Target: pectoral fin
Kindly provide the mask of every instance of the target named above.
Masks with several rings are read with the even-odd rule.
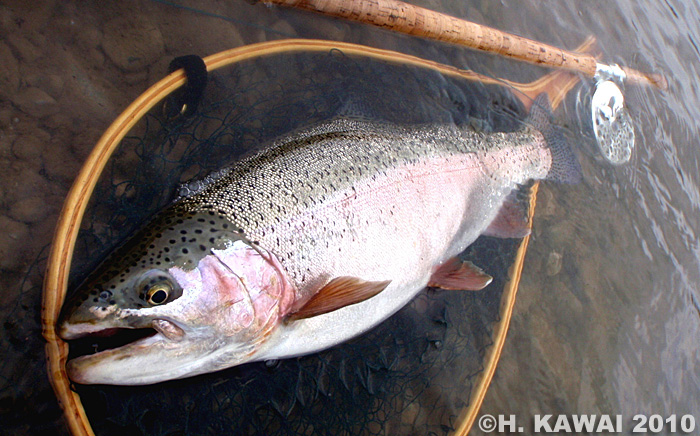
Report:
[[[481,290],[491,282],[493,278],[478,267],[470,262],[461,260],[455,257],[450,259],[438,267],[432,275],[427,286],[436,287],[448,290]]]
[[[322,288],[302,307],[297,311],[289,316],[289,320],[307,318],[330,312],[349,305],[361,302],[379,293],[387,287],[390,281],[367,281],[354,277],[343,276],[333,279]]]

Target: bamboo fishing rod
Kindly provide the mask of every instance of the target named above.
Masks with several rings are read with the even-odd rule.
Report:
[[[539,65],[582,73],[592,78],[614,78],[632,83],[651,85],[663,90],[667,89],[668,85],[666,78],[660,74],[648,74],[630,68],[598,63],[594,56],[562,49],[543,43],[417,6],[397,0],[259,0],[264,3],[296,8],[363,23],[406,34],[464,46]]]

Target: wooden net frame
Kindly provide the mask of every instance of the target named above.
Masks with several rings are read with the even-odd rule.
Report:
[[[184,70],[178,70],[153,85],[139,97],[116,119],[99,140],[78,174],[65,200],[54,235],[44,282],[42,313],[42,327],[46,348],[48,374],[72,435],[94,435],[78,394],[73,391],[65,369],[69,346],[57,336],[56,325],[67,291],[68,277],[78,232],[88,203],[106,163],[127,133],[151,109],[184,84],[186,80]],[[355,44],[317,40],[291,39],[254,44],[214,54],[204,59],[208,71],[253,58],[283,53],[339,50],[347,54],[367,57],[385,61],[428,68],[450,76],[510,87],[528,109],[534,97],[542,92],[548,93],[553,107],[557,107],[568,91],[578,82],[577,78],[563,71],[557,71],[529,84],[520,84],[483,75],[392,51],[373,48]],[[522,240],[501,301],[500,315],[501,321],[494,331],[494,344],[485,356],[484,369],[472,391],[469,406],[460,416],[458,435],[466,435],[473,423],[494,372],[505,340],[529,237]],[[534,211],[536,184],[531,193],[530,221]],[[590,50],[594,42],[590,38],[577,50]]]

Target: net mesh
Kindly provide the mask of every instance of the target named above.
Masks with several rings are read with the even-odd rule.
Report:
[[[365,335],[320,353],[276,362],[253,363],[212,374],[145,387],[74,386],[81,398],[97,435],[128,434],[170,435],[177,434],[263,434],[267,435],[348,434],[449,434],[465,406],[498,322],[501,295],[518,241],[482,237],[462,255],[494,276],[494,282],[483,292],[423,290],[411,304]],[[296,53],[253,59],[212,72],[200,107],[192,118],[168,123],[158,107],[141,120],[126,137],[104,171],[84,219],[74,256],[71,286],[77,285],[109,250],[175,197],[183,181],[200,179],[287,132],[337,116],[350,115],[403,124],[438,122],[469,124],[483,131],[506,131],[518,128],[523,117],[522,107],[502,88],[449,78],[429,70],[349,56],[337,50],[326,53]]]

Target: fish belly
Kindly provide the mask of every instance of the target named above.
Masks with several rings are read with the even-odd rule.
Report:
[[[407,304],[427,283],[436,266],[461,252],[484,231],[495,217],[504,199],[518,181],[510,181],[491,173],[482,165],[483,158],[474,153],[445,157],[429,158],[415,164],[390,169],[357,182],[351,188],[334,194],[321,205],[288,221],[284,231],[293,236],[283,262],[298,287],[297,306],[301,306],[310,296],[331,279],[342,276],[351,276],[370,281],[391,280],[390,285],[375,297],[323,315],[282,324],[258,351],[256,359],[275,359],[295,356],[322,350],[369,330]]]

